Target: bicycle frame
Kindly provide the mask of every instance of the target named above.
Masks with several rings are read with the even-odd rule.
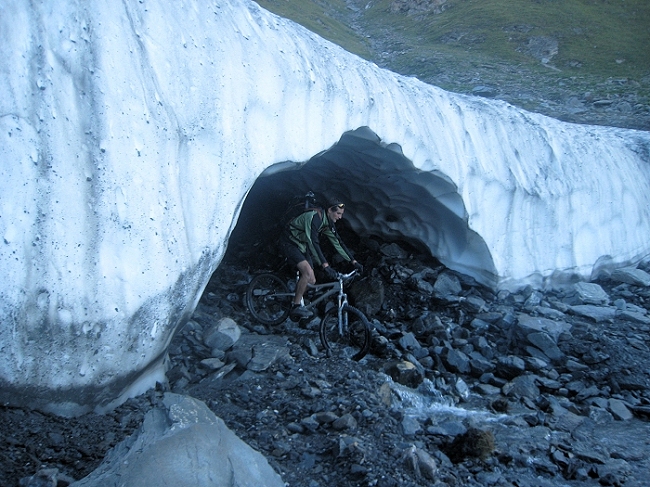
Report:
[[[338,305],[339,323],[341,320],[341,311],[343,306],[348,303],[347,295],[343,290],[343,282],[353,276],[357,272],[354,270],[347,274],[337,273],[337,281],[322,284],[308,285],[308,292],[317,293],[329,288],[330,289],[318,296],[312,301],[304,306],[309,309],[316,307],[319,304],[327,299],[334,294],[338,293]]]

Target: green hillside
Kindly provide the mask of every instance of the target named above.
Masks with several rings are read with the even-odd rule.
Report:
[[[258,4],[270,11],[293,20],[351,52],[401,74],[415,76],[424,81],[452,91],[469,92],[479,84],[490,84],[499,88],[501,98],[529,109],[543,111],[547,105],[552,113],[554,102],[571,94],[592,94],[597,98],[610,98],[623,93],[631,104],[650,104],[650,1],[642,0],[257,0]]]

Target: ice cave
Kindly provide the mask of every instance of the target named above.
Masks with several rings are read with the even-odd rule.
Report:
[[[420,171],[405,157],[398,143],[386,144],[367,126],[343,134],[340,140],[330,148],[319,153],[303,164],[288,162],[276,164],[263,172],[251,189],[230,240],[230,245],[247,246],[254,252],[254,243],[264,242],[274,234],[274,227],[281,219],[289,201],[309,191],[319,195],[322,203],[334,198],[345,201],[348,208],[345,219],[361,239],[376,236],[388,241],[403,241],[422,248],[451,268],[474,278],[483,284],[494,288],[497,284],[497,275],[487,244],[469,227],[467,212],[453,182],[443,174],[436,171]]]

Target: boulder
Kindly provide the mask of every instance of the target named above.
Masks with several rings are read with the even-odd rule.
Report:
[[[605,292],[601,286],[595,283],[579,282],[573,286],[573,292],[566,297],[570,300],[570,304],[582,304],[605,305],[609,304],[609,295]]]
[[[554,342],[557,342],[561,334],[570,331],[571,325],[563,321],[558,321],[540,317],[535,317],[521,313],[517,315],[517,322],[514,329],[515,338],[527,340],[527,336],[531,333],[544,332],[550,336]]]
[[[80,481],[73,483],[70,487],[112,487],[116,485],[146,487],[176,487],[186,485],[194,487],[285,487],[281,477],[273,470],[264,457],[241,440],[200,401],[190,397],[169,393],[164,395],[163,406],[152,410],[147,414],[139,432],[128,438],[111,450],[97,469]]]
[[[647,272],[641,269],[629,267],[618,269],[613,271],[610,277],[615,281],[634,285],[647,287],[650,286],[650,274]]]
[[[231,318],[226,317],[219,320],[205,331],[203,335],[203,341],[206,346],[211,349],[215,349],[225,351],[230,349],[241,337],[241,330],[235,321]]]

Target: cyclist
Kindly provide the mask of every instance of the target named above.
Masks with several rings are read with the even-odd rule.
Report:
[[[284,230],[280,243],[282,251],[286,256],[290,264],[296,266],[300,274],[296,287],[290,318],[296,320],[309,318],[314,314],[302,305],[303,296],[309,284],[315,284],[314,263],[321,267],[327,279],[334,280],[337,275],[336,271],[330,266],[321,249],[320,242],[320,235],[326,236],[339,254],[361,272],[364,267],[354,259],[353,254],[345,245],[336,231],[335,223],[343,217],[345,204],[337,200],[330,203],[326,210],[316,209],[310,209],[291,220]]]

